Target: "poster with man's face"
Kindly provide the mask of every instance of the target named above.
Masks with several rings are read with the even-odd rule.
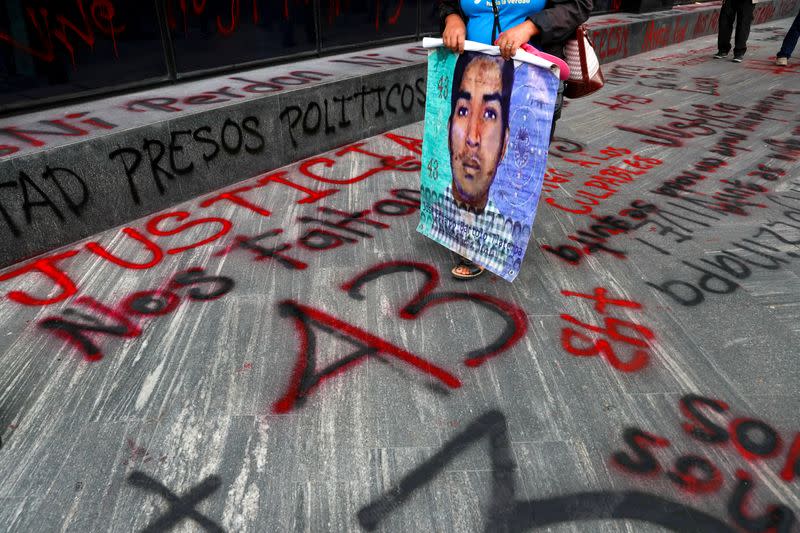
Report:
[[[421,180],[422,204],[419,232],[510,281],[518,275],[531,233],[545,168],[553,112],[559,83],[549,70],[525,62],[505,61],[500,57],[477,52],[468,52],[458,55],[440,47],[429,54],[427,92]]]

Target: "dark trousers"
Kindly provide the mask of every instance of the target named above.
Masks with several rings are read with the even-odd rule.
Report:
[[[724,0],[721,9],[719,19],[718,50],[726,55],[731,50],[731,38],[735,19],[736,27],[735,40],[733,52],[735,56],[743,56],[747,49],[746,44],[749,36],[753,15],[755,5],[749,0]]]
[[[800,37],[800,11],[795,18],[783,41],[781,49],[776,56],[781,57],[790,58]]]
[[[555,105],[553,119],[551,127],[550,138],[550,142],[553,139],[557,121],[560,119],[563,105],[563,94],[565,86],[563,81],[560,81]]]

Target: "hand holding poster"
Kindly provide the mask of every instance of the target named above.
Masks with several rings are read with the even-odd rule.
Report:
[[[531,232],[545,169],[553,113],[559,84],[558,69],[548,62],[530,54],[518,52],[515,60],[507,61],[498,56],[495,48],[467,42],[467,50],[460,56],[444,48],[436,48],[429,54],[427,93],[421,179],[422,206],[419,232],[511,282],[518,275]]]

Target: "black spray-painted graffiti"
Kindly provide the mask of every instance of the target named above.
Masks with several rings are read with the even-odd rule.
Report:
[[[645,282],[651,287],[668,296],[678,304],[691,307],[703,303],[709,294],[731,294],[741,287],[738,281],[748,279],[757,269],[766,270],[779,270],[800,257],[800,209],[800,197],[784,194],[779,196],[767,194],[766,200],[784,209],[777,220],[766,221],[755,229],[748,237],[731,242],[718,253],[695,261],[681,260],[682,264],[698,273],[689,278],[674,278],[659,283]]]
[[[321,383],[330,378],[339,375],[368,358],[381,356],[403,362],[451,389],[461,388],[461,382],[456,375],[424,358],[351,324],[312,307],[290,300],[280,302],[278,309],[282,316],[293,319],[299,335],[300,345],[291,381],[285,395],[272,406],[275,413],[285,413],[302,405]],[[425,280],[418,293],[397,311],[402,320],[418,320],[426,310],[447,302],[462,301],[474,304],[502,318],[505,324],[497,338],[485,346],[465,354],[464,364],[468,367],[478,367],[486,361],[503,353],[519,342],[527,330],[526,314],[520,308],[486,294],[435,290],[439,284],[439,272],[430,265],[416,262],[398,261],[375,265],[346,282],[340,287],[353,299],[363,301],[365,287],[381,277],[403,272],[423,274]],[[355,348],[352,352],[322,369],[317,369],[317,342],[314,327],[334,334]]]
[[[224,121],[218,130],[206,125],[190,130],[176,130],[171,132],[168,141],[156,139],[144,138],[140,147],[121,147],[109,153],[109,159],[119,161],[123,168],[134,204],[141,204],[139,192],[140,185],[135,182],[136,178],[149,175],[150,179],[160,195],[165,195],[167,181],[174,181],[177,177],[191,174],[195,168],[195,164],[190,155],[195,150],[185,150],[194,142],[198,148],[203,161],[207,165],[223,152],[230,156],[237,156],[244,152],[250,155],[256,155],[263,152],[266,145],[265,136],[260,130],[261,121],[256,116],[248,116],[239,121],[229,118]]]
[[[557,497],[523,501],[517,500],[514,473],[516,467],[508,435],[506,419],[501,411],[491,410],[476,419],[452,438],[433,456],[410,472],[398,484],[357,512],[359,521],[364,530],[373,531],[416,491],[429,483],[446,469],[450,462],[480,441],[487,439],[492,467],[492,489],[485,527],[486,532],[519,532],[561,523],[601,519],[636,520],[661,526],[674,531],[701,531],[715,533],[734,533],[734,529],[709,514],[658,496],[638,491],[590,491]]]
[[[210,496],[220,488],[221,484],[220,478],[216,476],[209,476],[182,496],[178,496],[152,477],[140,471],[134,471],[128,477],[128,484],[162,496],[169,503],[169,510],[143,529],[141,533],[160,533],[168,530],[187,518],[192,520],[206,531],[217,533],[223,533],[224,529],[216,523],[196,510],[195,506]]]
[[[22,222],[11,215],[7,207],[19,207],[14,211],[21,211],[24,215],[25,224],[31,225],[34,219],[34,215],[45,209],[61,222],[65,222],[64,206],[77,217],[80,217],[89,199],[89,191],[83,178],[71,169],[60,167],[51,167],[47,165],[39,178],[32,177],[24,171],[19,171],[16,179],[0,182],[0,215],[13,236],[18,237],[22,234],[20,226]],[[59,196],[63,201],[62,208],[59,208]]]
[[[418,77],[412,87],[410,83],[395,83],[390,86],[369,87],[362,85],[361,89],[349,94],[323,98],[321,102],[313,100],[304,105],[293,104],[286,107],[279,113],[279,120],[286,123],[293,148],[298,146],[297,134],[300,130],[304,136],[313,136],[322,132],[326,135],[332,135],[339,129],[349,128],[352,124],[352,118],[360,111],[361,121],[382,117],[388,113],[395,114],[412,112],[416,105],[424,109],[426,98],[425,77]]]

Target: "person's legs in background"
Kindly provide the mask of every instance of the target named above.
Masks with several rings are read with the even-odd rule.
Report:
[[[786,65],[793,52],[800,37],[800,12],[798,12],[792,24],[784,38],[781,48],[777,55],[776,63],[779,65]],[[782,58],[784,61],[780,61]]]
[[[747,39],[748,41],[755,5],[751,0],[734,0],[736,3],[736,28],[734,48],[734,62],[740,62],[744,56],[747,50]]]
[[[561,117],[561,113],[563,105],[563,94],[565,86],[564,82],[559,82],[559,86],[556,99],[553,118],[550,135],[550,142],[552,142],[554,135],[557,121]]]
[[[720,10],[718,26],[718,53],[713,57],[718,58],[723,58],[729,53],[731,46],[731,38],[733,30],[733,26],[736,13],[734,6],[734,0],[724,0]]]

